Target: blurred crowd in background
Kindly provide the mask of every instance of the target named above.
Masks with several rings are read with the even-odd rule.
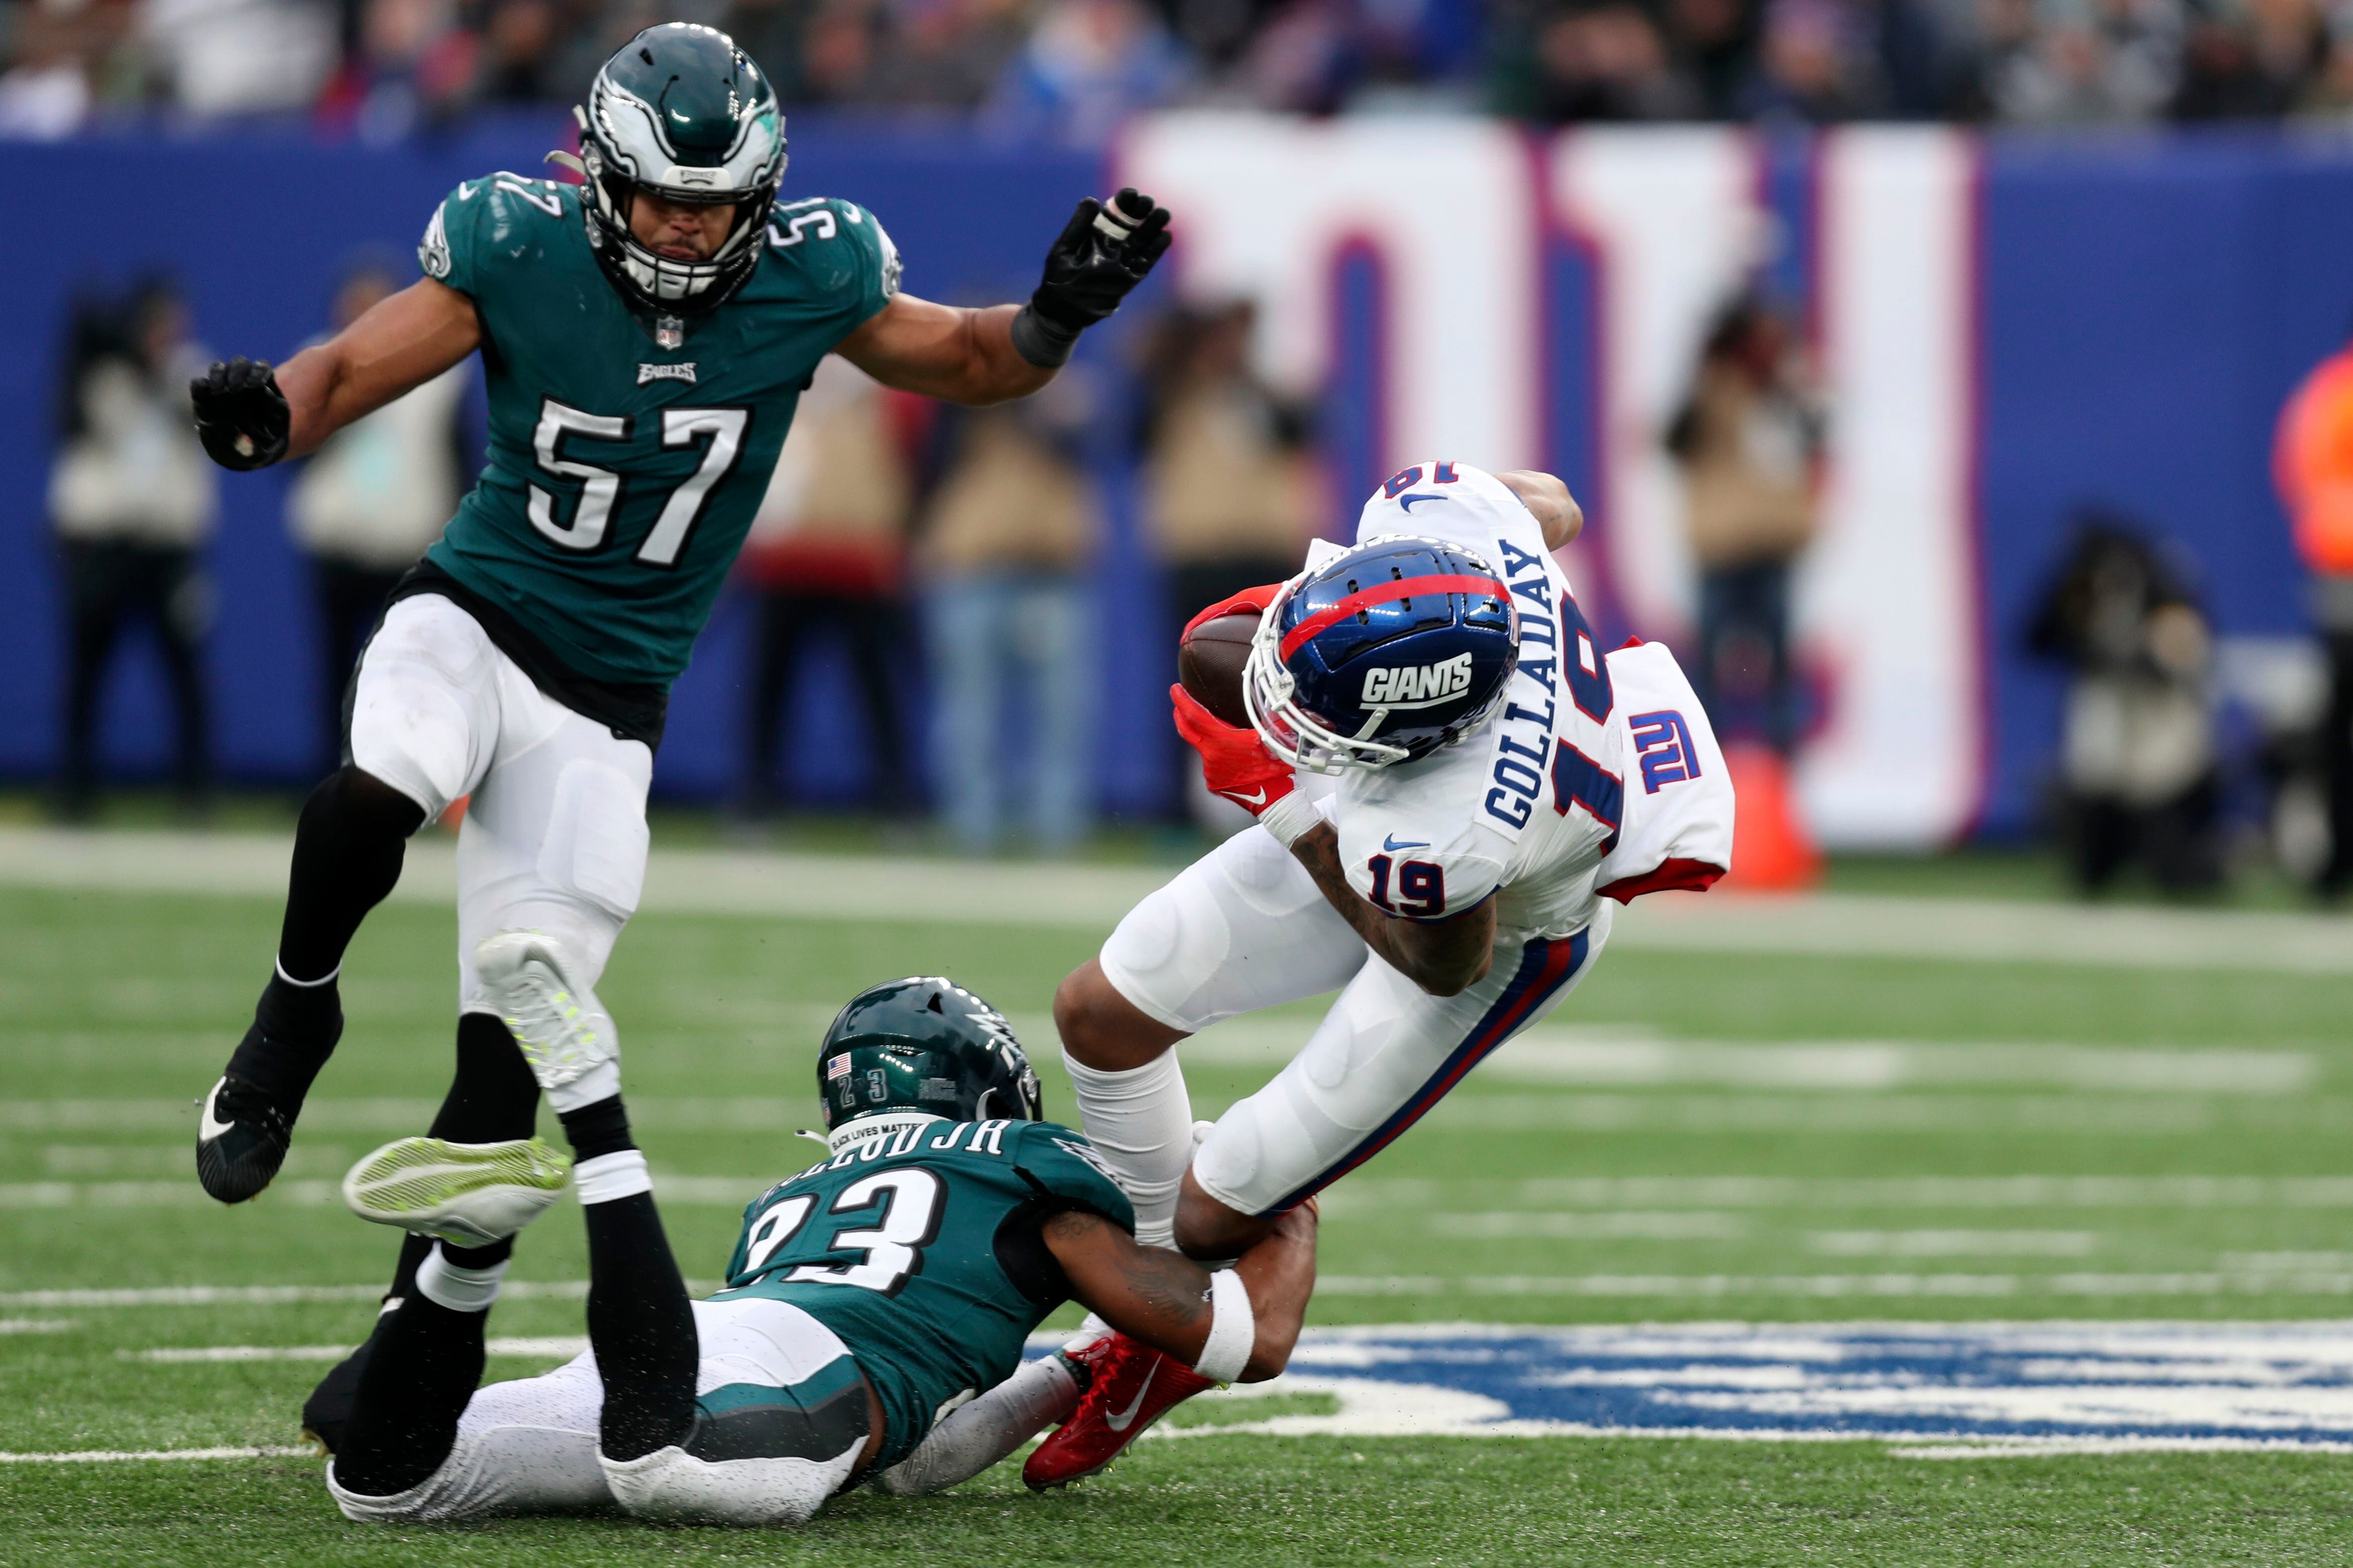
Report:
[[[0,135],[62,136],[90,123],[155,113],[198,119],[266,114],[307,119],[331,132],[392,142],[490,105],[575,102],[602,58],[639,27],[662,20],[701,21],[727,29],[772,76],[789,108],[973,121],[987,134],[1099,145],[1133,112],[1185,103],[1305,113],[1486,111],[1539,122],[1722,121],[1821,123],[1864,120],[1961,120],[2037,124],[2353,117],[2353,0],[685,0],[657,9],[643,0],[0,0]]]
[[[908,822],[934,808],[952,844],[976,854],[1016,843],[1053,853],[1071,850],[1093,831],[1098,662],[1088,656],[1096,607],[1089,589],[1105,524],[1095,456],[1106,437],[1137,465],[1170,626],[1243,587],[1288,576],[1328,510],[1309,449],[1310,415],[1267,390],[1248,364],[1253,308],[1240,302],[1208,310],[1170,307],[1137,335],[1133,381],[1115,396],[1075,365],[1038,396],[991,409],[964,409],[884,389],[840,358],[827,358],[807,394],[739,563],[736,586],[756,618],[740,716],[741,772],[729,808],[750,822],[793,808],[792,707],[820,649],[840,654],[868,753],[867,808]],[[60,368],[47,510],[64,579],[67,648],[58,811],[83,819],[99,807],[100,705],[124,634],[147,633],[161,650],[176,718],[175,785],[185,807],[201,815],[214,788],[204,647],[213,600],[204,563],[218,505],[218,476],[195,441],[185,384],[205,358],[174,285],[157,276],[119,294],[90,293],[74,313]],[[395,581],[438,535],[480,460],[479,402],[466,364],[340,432],[296,469],[284,523],[309,566],[322,662],[309,676],[321,774],[339,763],[345,681]],[[407,279],[396,258],[364,252],[352,259],[325,327],[343,325]],[[1228,831],[1248,819],[1206,795],[1188,752],[1169,793],[1174,817]],[[1132,409],[1131,427],[1103,430],[1103,408]]]
[[[885,389],[838,357],[826,360],[807,395],[741,559],[736,581],[755,624],[741,691],[733,816],[750,824],[795,808],[792,708],[820,668],[844,673],[866,752],[865,810],[906,824],[934,812],[946,842],[967,853],[1075,849],[1094,829],[1094,564],[1103,535],[1103,458],[1131,468],[1168,626],[1246,587],[1284,577],[1335,513],[1309,406],[1282,397],[1251,369],[1252,304],[1167,304],[1131,336],[1120,387],[1082,363],[1025,402],[972,411]],[[2316,367],[2278,419],[2276,481],[2310,579],[2319,657],[2232,671],[2200,600],[2198,565],[2168,544],[2161,522],[2087,505],[2064,531],[2039,605],[2010,636],[2063,671],[2068,689],[2049,780],[2048,817],[2080,890],[2096,896],[2135,869],[2172,893],[2210,893],[2252,854],[2270,858],[2333,900],[2353,889],[2353,346]],[[198,814],[212,790],[204,642],[212,610],[205,562],[218,485],[190,429],[185,376],[203,357],[174,286],[161,277],[82,300],[64,342],[48,503],[67,616],[58,809],[73,820],[98,807],[100,706],[125,631],[151,632],[176,713],[176,787]],[[1817,531],[1827,416],[1799,331],[1768,296],[1744,292],[1719,310],[1659,441],[1678,467],[1696,590],[1684,661],[1741,777],[1747,875],[1802,884],[1818,867],[1784,792],[1819,705],[1792,647],[1792,579]],[[394,581],[437,536],[481,458],[471,369],[464,365],[340,433],[297,470],[283,522],[309,564],[322,662],[310,675],[321,773],[338,763],[344,681]],[[1176,748],[1168,817],[1221,834],[1247,820],[1203,790],[1192,754]],[[393,257],[353,256],[322,330],[347,322],[405,279]]]

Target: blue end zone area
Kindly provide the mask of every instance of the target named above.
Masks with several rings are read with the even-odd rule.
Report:
[[[2353,1452],[2353,1324],[2334,1322],[2252,1324],[2063,1322],[2037,1324],[1682,1324],[1536,1329],[1517,1326],[1417,1325],[1310,1331],[1282,1379],[1219,1394],[1219,1425],[1177,1428],[1172,1436],[1251,1431],[1281,1436],[1680,1436],[1793,1441],[1857,1439],[1920,1445],[1915,1457],[2160,1448],[2284,1448]],[[1324,1394],[1338,1407],[1329,1414],[1252,1415],[1260,1398],[1301,1394]]]

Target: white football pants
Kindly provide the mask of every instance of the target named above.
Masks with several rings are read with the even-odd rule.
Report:
[[[471,955],[478,942],[504,930],[535,930],[558,938],[584,967],[579,982],[593,987],[640,897],[649,846],[645,808],[653,753],[642,742],[625,739],[544,694],[470,616],[446,597],[423,594],[393,604],[360,662],[349,739],[353,764],[410,797],[433,818],[460,796],[471,796],[458,844],[459,1010],[495,1011],[480,1002]]]
[[[821,1450],[710,1461],[670,1447],[629,1462],[605,1460],[597,1448],[604,1389],[591,1352],[545,1374],[480,1387],[460,1415],[454,1449],[432,1476],[401,1494],[378,1498],[345,1490],[328,1466],[327,1487],[346,1518],[367,1522],[434,1522],[501,1514],[574,1510],[618,1501],[631,1514],[711,1523],[796,1525],[810,1518],[851,1474],[867,1437],[861,1393],[853,1437],[843,1432],[839,1452],[832,1438],[797,1446]],[[836,1363],[849,1355],[839,1338],[807,1311],[771,1299],[693,1303],[701,1355],[696,1393],[740,1409],[754,1390],[781,1410],[820,1403],[801,1391],[817,1384],[839,1398]],[[786,1436],[836,1431],[836,1423],[774,1424]]]
[[[1341,994],[1291,1062],[1265,1088],[1229,1109],[1193,1154],[1191,1173],[1211,1197],[1245,1215],[1269,1215],[1287,1210],[1375,1154],[1427,1112],[1479,1059],[1561,1004],[1589,970],[1609,935],[1612,908],[1605,902],[1588,928],[1557,939],[1500,931],[1492,969],[1482,980],[1453,997],[1431,996],[1377,957],[1329,904],[1304,868],[1267,833],[1254,826],[1229,838],[1130,911],[1101,950],[1103,974],[1130,1003],[1166,1026],[1190,1034],[1234,1016],[1341,989]]]

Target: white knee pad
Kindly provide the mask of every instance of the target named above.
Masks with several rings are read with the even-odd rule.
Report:
[[[496,650],[478,623],[448,600],[422,595],[393,605],[362,659],[354,689],[350,740],[353,764],[405,794],[435,817],[479,782],[497,739]]]
[[[673,1445],[630,1461],[599,1458],[614,1500],[633,1515],[686,1521],[745,1525],[797,1525],[807,1521],[850,1473],[863,1442],[832,1460],[819,1461],[794,1458],[749,1458],[708,1462]]]

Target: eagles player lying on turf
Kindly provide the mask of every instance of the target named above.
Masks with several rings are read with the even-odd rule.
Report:
[[[1707,719],[1667,649],[1653,643],[1601,654],[1554,554],[1578,532],[1582,515],[1558,479],[1434,460],[1403,469],[1364,505],[1354,548],[1318,545],[1302,574],[1208,609],[1203,620],[1248,607],[1262,612],[1242,679],[1250,729],[1227,725],[1176,687],[1176,727],[1202,754],[1208,785],[1260,819],[1141,903],[1058,992],[1055,1012],[1084,1126],[1135,1203],[1140,1241],[1177,1243],[1195,1257],[1231,1256],[1276,1230],[1288,1212],[1401,1134],[1479,1060],[1561,1003],[1590,967],[1610,930],[1610,903],[1663,889],[1705,889],[1729,866],[1733,797]],[[1270,1085],[1229,1110],[1198,1146],[1175,1042],[1226,1017],[1336,990],[1342,994],[1297,1056]],[[1118,1338],[1074,1417],[1031,1456],[1024,1473],[1033,1485],[1057,1485],[1099,1469],[1159,1413],[1207,1384],[1148,1347]],[[1331,797],[1314,804],[1295,787],[1300,767],[1340,775]]]
[[[565,988],[561,944],[537,932],[502,932],[481,944],[475,967],[566,1129],[590,1245],[589,1352],[547,1375],[480,1387],[487,1313],[507,1263],[461,1265],[448,1242],[511,1235],[555,1198],[566,1177],[564,1158],[537,1139],[477,1146],[409,1138],[375,1152],[346,1178],[346,1197],[364,1217],[442,1236],[375,1341],[346,1416],[325,1426],[331,1494],[353,1520],[410,1523],[616,1501],[634,1514],[736,1524],[801,1523],[832,1494],[865,1479],[899,1495],[939,1489],[976,1474],[1070,1411],[1092,1358],[1086,1350],[1022,1366],[1024,1338],[1067,1298],[1212,1380],[1264,1379],[1281,1371],[1295,1341],[1314,1276],[1314,1214],[1296,1210],[1232,1268],[1212,1275],[1175,1252],[1135,1245],[1129,1203],[1082,1136],[1042,1120],[1036,1076],[1003,1017],[943,978],[903,979],[860,993],[833,1022],[818,1053],[830,1154],[752,1202],[718,1294],[690,1303],[617,1095],[589,1086],[617,1064],[608,1026]]]
[[[491,409],[490,464],[440,540],[398,588],[353,679],[345,765],[306,803],[298,829],[277,964],[248,1031],[204,1105],[196,1162],[205,1191],[225,1203],[249,1199],[276,1175],[307,1092],[343,1029],[336,980],[348,940],[398,879],[406,837],[461,797],[471,796],[460,836],[459,1077],[433,1131],[478,1143],[528,1134],[537,1094],[488,1005],[471,952],[490,933],[526,926],[561,936],[572,991],[586,1001],[638,899],[649,843],[643,805],[670,684],[682,671],[768,481],[801,392],[823,355],[837,352],[890,386],[979,405],[1032,394],[1053,376],[1083,329],[1109,315],[1167,247],[1167,214],[1134,192],[1079,205],[1027,306],[955,310],[900,294],[898,253],[872,214],[824,196],[777,201],[786,146],[770,83],[722,32],[675,23],[645,30],[604,65],[582,115],[581,185],[498,174],[461,184],[433,216],[419,250],[425,278],[279,370],[240,360],[216,365],[192,386],[200,434],[217,462],[248,469],[311,452],[332,432],[480,350]],[[394,1289],[403,1293],[424,1248],[409,1246]]]

